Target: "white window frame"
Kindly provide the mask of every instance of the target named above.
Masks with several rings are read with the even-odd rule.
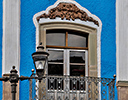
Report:
[[[63,51],[63,60],[64,58],[63,62],[64,60],[63,65],[63,76],[70,76],[70,51],[80,52],[84,52],[85,54],[85,75],[87,78],[88,74],[88,50],[84,50],[70,49],[60,49],[52,48],[48,48],[46,49],[47,53],[49,51],[57,51],[55,52],[59,51]],[[86,92],[88,87],[88,85],[86,82],[86,87],[84,92],[85,92],[84,96],[86,97],[84,98],[89,98],[87,96],[87,92]],[[70,90],[70,81],[68,81],[67,86],[67,87],[70,91],[69,90],[70,93],[74,91]],[[77,94],[74,95],[78,95],[80,91],[78,90],[77,89]],[[55,94],[53,95],[58,95],[56,94],[57,90],[53,90],[55,91]],[[65,89],[66,88],[65,84],[63,88]],[[70,94],[71,97],[73,94]],[[62,92],[64,92],[63,89]],[[79,97],[80,96],[76,97],[79,98]],[[48,69],[47,72],[48,74]],[[57,100],[56,96],[55,97]]]
[[[88,76],[88,51],[87,50],[83,50],[69,49],[61,49],[51,48],[47,48],[47,52],[50,51],[63,51],[63,60],[64,58],[63,67],[63,75],[67,75],[70,76],[70,62],[69,64],[70,60],[70,56],[69,58],[70,54],[70,51],[74,51],[83,52],[85,53],[85,76]],[[48,70],[47,73],[48,75]]]

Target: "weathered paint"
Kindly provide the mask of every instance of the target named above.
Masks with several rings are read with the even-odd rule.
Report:
[[[0,0],[0,77],[2,77],[2,21],[3,17],[2,19],[3,16],[2,11],[3,13],[3,9],[2,6],[3,8],[2,4],[3,0]],[[0,100],[2,100],[2,82],[0,80]]]
[[[89,10],[92,14],[94,14],[100,18],[102,22],[101,43],[101,76],[104,77],[113,77],[114,74],[116,74],[116,51],[115,28],[115,0],[75,0],[77,2],[82,6]],[[31,73],[31,69],[34,68],[33,62],[31,56],[31,54],[35,51],[36,41],[35,33],[36,29],[33,23],[32,19],[33,17],[36,13],[46,9],[48,6],[52,5],[57,1],[55,0],[21,0],[21,34],[20,39],[21,51],[21,55],[20,74],[22,75],[29,76]],[[28,91],[29,87],[28,81],[23,81],[25,82],[20,82],[20,100],[28,100],[29,96],[28,97],[29,93]]]

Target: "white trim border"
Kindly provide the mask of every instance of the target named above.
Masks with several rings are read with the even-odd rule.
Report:
[[[20,67],[20,2],[21,4],[20,0],[12,0],[14,1],[7,0],[3,0],[3,30],[2,47],[2,74],[9,73],[11,72],[9,72],[12,68],[12,66],[16,66],[16,68],[18,71],[19,74],[20,72],[19,73]]]

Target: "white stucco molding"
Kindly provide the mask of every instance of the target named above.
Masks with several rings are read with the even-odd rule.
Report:
[[[128,13],[128,0],[116,0],[116,71],[117,81],[121,82],[122,81],[128,81],[128,19],[127,21]]]
[[[7,73],[11,73],[10,72],[12,66],[16,66],[16,68],[19,72],[20,62],[20,0],[3,0],[3,35],[2,42],[3,40],[2,49],[2,72],[3,74]]]
[[[42,11],[34,15],[33,20],[34,23],[36,28],[36,46],[37,46],[40,44],[38,43],[39,39],[39,24],[43,23],[54,22],[67,22],[76,23],[87,26],[94,28],[97,30],[97,58],[98,74],[99,78],[101,75],[101,35],[102,23],[100,19],[96,16],[90,13],[87,9],[83,7],[75,1],[71,0],[58,0],[54,5],[50,6],[44,11]],[[37,19],[38,17],[45,13],[48,14],[49,10],[56,7],[59,3],[70,3],[74,4],[81,10],[85,11],[88,15],[90,17],[91,17],[99,22],[99,26],[96,25],[92,22],[86,21],[82,21],[79,19],[75,19],[74,21],[72,20],[66,20],[66,19],[65,17],[62,21],[59,17],[54,19],[46,18],[41,18],[38,23]]]

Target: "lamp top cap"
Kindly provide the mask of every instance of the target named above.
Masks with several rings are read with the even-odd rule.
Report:
[[[39,54],[41,54],[49,56],[49,53],[45,52],[44,50],[44,46],[42,45],[42,41],[38,47],[37,46],[37,51],[32,54],[32,58],[33,57],[37,55],[39,56]]]
[[[43,47],[42,42],[40,42],[40,44],[37,48],[37,49],[41,49],[39,48],[44,49],[44,45]]]

